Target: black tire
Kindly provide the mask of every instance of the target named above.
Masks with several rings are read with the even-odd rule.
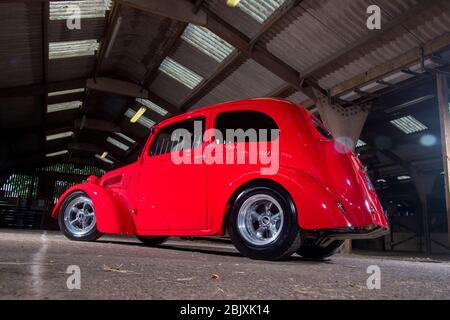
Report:
[[[336,240],[324,246],[318,245],[314,239],[306,239],[303,243],[298,250],[297,253],[301,256],[305,258],[318,260],[322,260],[333,255],[341,248],[345,241],[340,240]]]
[[[96,221],[93,222],[94,224],[92,228],[87,233],[83,234],[76,234],[71,231],[66,224],[64,214],[69,205],[77,198],[86,198],[90,200],[89,196],[85,193],[81,191],[75,191],[67,196],[63,202],[60,209],[58,217],[58,222],[60,229],[65,236],[71,240],[80,241],[95,241],[103,235],[97,229],[96,225]],[[95,212],[93,212],[94,216],[95,218]],[[92,207],[93,210],[93,204]]]
[[[301,239],[296,210],[293,202],[288,193],[276,184],[268,183],[258,183],[260,184],[250,186],[240,192],[233,202],[228,215],[228,229],[232,242],[241,254],[252,259],[265,260],[281,260],[286,259],[292,255],[299,247],[301,243]],[[268,196],[277,201],[283,212],[283,221],[279,223],[276,234],[278,234],[270,243],[258,244],[251,240],[247,234],[249,229],[255,228],[253,222],[250,227],[244,226],[239,227],[239,221],[238,217],[242,206],[245,205],[242,209],[245,213],[245,206],[254,199],[261,196],[263,197]],[[255,201],[255,210],[258,210],[258,205]],[[262,222],[257,222],[259,228]],[[275,210],[279,211],[276,206]]]
[[[167,236],[137,236],[138,239],[144,244],[148,246],[157,246],[162,244],[168,240],[170,238]]]

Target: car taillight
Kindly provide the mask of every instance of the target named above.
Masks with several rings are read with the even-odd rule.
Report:
[[[375,189],[366,171],[364,171],[363,174],[366,184],[368,187],[370,191],[375,191]]]

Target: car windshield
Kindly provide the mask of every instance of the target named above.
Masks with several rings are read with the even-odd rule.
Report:
[[[324,137],[328,139],[333,139],[333,137],[331,133],[323,126],[321,122],[314,117],[311,117],[313,123],[317,131]]]

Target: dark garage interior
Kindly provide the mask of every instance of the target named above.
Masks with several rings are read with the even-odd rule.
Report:
[[[101,176],[106,172],[135,162],[142,150],[153,125],[173,116],[207,106],[233,100],[265,97],[288,100],[306,108],[324,122],[336,139],[344,138],[366,167],[390,223],[390,233],[373,240],[354,240],[345,246],[345,252],[369,252],[375,255],[449,258],[450,178],[449,173],[450,131],[449,94],[450,58],[450,2],[435,0],[243,0],[239,1],[213,0],[146,1],[138,0],[33,1],[29,0],[6,1],[0,0],[0,194],[0,226],[8,240],[16,234],[40,234],[41,230],[58,230],[58,222],[50,217],[52,209],[65,190],[92,175]],[[370,15],[366,8],[376,4],[381,10],[381,29],[369,29],[366,21]],[[81,19],[79,29],[71,16],[70,5],[77,5]],[[442,295],[449,299],[448,291]]]

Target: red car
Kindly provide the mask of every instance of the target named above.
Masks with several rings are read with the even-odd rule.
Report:
[[[104,233],[136,235],[146,245],[160,245],[170,236],[207,236],[228,234],[240,253],[251,258],[271,260],[285,259],[295,252],[307,258],[323,258],[331,255],[339,249],[345,239],[365,239],[378,237],[388,232],[388,223],[369,177],[356,155],[334,140],[326,128],[304,108],[290,102],[272,99],[253,99],[226,103],[203,108],[170,118],[154,126],[137,162],[107,173],[100,179],[94,176],[89,177],[85,183],[74,186],[65,192],[55,207],[52,216],[59,219],[61,231],[71,240],[94,241]]]

